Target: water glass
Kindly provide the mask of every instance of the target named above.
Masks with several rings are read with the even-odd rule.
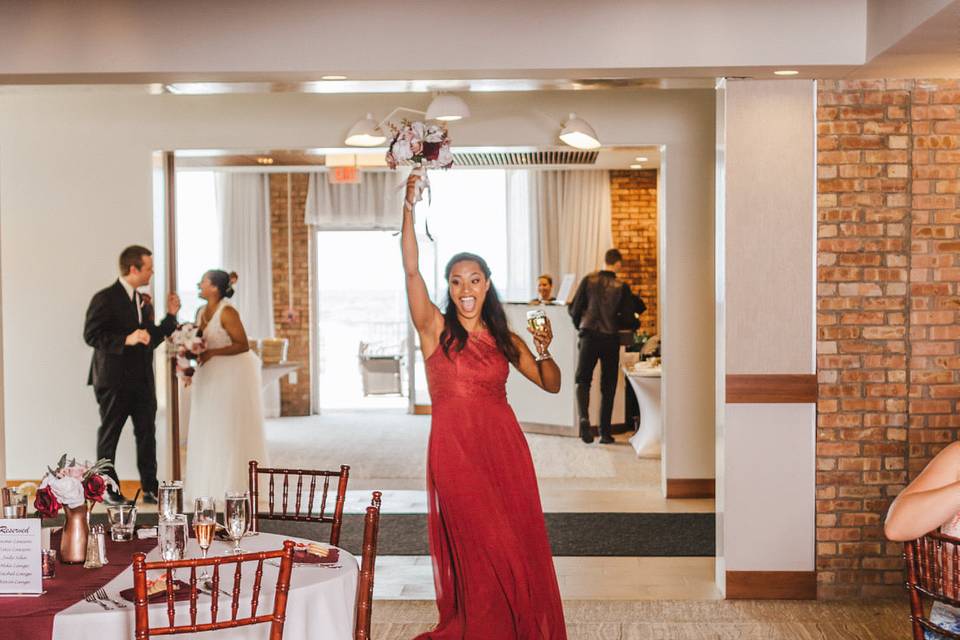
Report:
[[[111,530],[110,534],[113,541],[129,541],[133,539],[137,513],[136,507],[132,505],[107,506],[107,512]]]
[[[250,516],[249,511],[249,492],[226,492],[225,499],[224,522],[228,534],[234,542],[234,554],[244,553],[240,548],[240,541],[248,529]]]
[[[180,512],[180,504],[183,487],[183,481],[164,481],[159,484],[158,499],[158,515],[160,519],[171,519],[175,515]]]
[[[158,544],[162,559],[167,561],[183,559],[188,537],[187,518],[185,514],[175,514],[173,518],[158,521]]]

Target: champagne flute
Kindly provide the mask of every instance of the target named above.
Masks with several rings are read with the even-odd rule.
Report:
[[[207,496],[195,498],[194,507],[193,529],[199,546],[201,550],[201,558],[205,560],[215,534],[216,522],[216,510],[214,498]],[[204,565],[199,578],[207,581],[210,577]]]
[[[240,547],[240,540],[246,532],[249,525],[249,493],[245,491],[243,492],[227,492],[225,495],[225,502],[224,521],[227,532],[230,537],[234,542],[234,553],[239,554],[244,552]]]

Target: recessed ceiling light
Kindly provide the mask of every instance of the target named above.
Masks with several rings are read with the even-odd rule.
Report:
[[[780,76],[789,76],[798,75],[800,71],[794,70],[776,70],[773,74]]]
[[[647,162],[648,160],[648,158],[647,157],[639,156],[634,159],[638,162]]]
[[[258,157],[256,160],[258,164],[265,165],[270,165],[274,164],[274,159],[270,157]]]
[[[342,75],[325,75],[320,78],[323,80],[346,80],[348,76]]]
[[[632,169],[643,169],[643,165],[641,164],[631,164],[630,167]]]

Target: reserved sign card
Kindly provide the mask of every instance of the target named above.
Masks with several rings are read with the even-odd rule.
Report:
[[[22,519],[0,519],[0,594],[38,594],[42,592],[41,555],[41,520],[37,518],[26,518]]]

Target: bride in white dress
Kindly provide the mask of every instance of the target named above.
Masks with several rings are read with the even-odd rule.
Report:
[[[248,461],[255,460],[267,467],[263,419],[260,360],[251,350],[238,312],[227,300],[233,295],[228,272],[212,269],[205,274],[198,286],[200,296],[208,303],[198,311],[197,320],[207,348],[199,357],[199,365],[190,385],[190,411],[184,495],[190,500],[202,496],[213,496],[221,507],[226,491],[242,491],[248,489]]]

